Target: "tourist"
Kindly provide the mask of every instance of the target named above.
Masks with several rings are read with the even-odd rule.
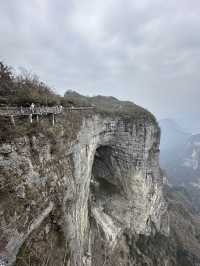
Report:
[[[30,110],[33,114],[34,112],[35,104],[33,102],[30,107]]]

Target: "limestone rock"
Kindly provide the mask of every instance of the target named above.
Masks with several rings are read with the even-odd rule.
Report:
[[[2,194],[0,204],[0,210],[3,214],[0,221],[0,255],[8,259],[8,265],[12,265],[16,260],[16,265],[22,265],[21,255],[25,256],[23,260],[30,259],[36,261],[34,265],[43,265],[42,259],[49,261],[50,265],[68,265],[72,266],[91,265],[111,265],[109,261],[118,249],[124,249],[122,243],[126,237],[128,231],[133,237],[139,235],[151,236],[158,232],[164,235],[168,235],[169,231],[167,211],[167,205],[163,197],[162,188],[162,177],[159,166],[159,152],[160,130],[156,123],[145,118],[136,119],[104,116],[95,114],[91,116],[83,118],[81,127],[74,141],[65,141],[65,135],[58,136],[54,143],[49,139],[41,135],[31,138],[26,136],[22,139],[13,141],[12,145],[4,145],[0,147],[0,177]],[[116,258],[117,265],[126,265],[120,263],[120,259]],[[104,247],[107,251],[107,255],[103,254]],[[97,250],[101,242],[99,254]],[[130,250],[128,255],[133,256]]]

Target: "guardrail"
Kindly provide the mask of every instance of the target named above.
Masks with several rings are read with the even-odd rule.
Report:
[[[96,107],[91,106],[87,107],[65,107],[65,108],[61,106],[55,106],[51,107],[46,106],[42,107],[33,107],[35,108],[27,107],[0,107],[0,116],[15,116],[34,115],[41,115],[46,114],[44,115],[51,114],[59,114],[63,112],[64,111],[83,110],[91,110],[95,108]]]

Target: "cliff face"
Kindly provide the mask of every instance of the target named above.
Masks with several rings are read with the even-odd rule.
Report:
[[[188,180],[185,181],[188,183],[192,183],[193,181],[193,185],[199,187],[199,183],[200,167],[200,134],[195,134],[197,135],[192,135],[187,141],[185,145],[185,148],[182,155],[181,162],[181,167],[183,167],[183,171],[187,171],[187,175],[189,176]]]
[[[31,265],[88,265],[142,265],[134,254],[134,241],[140,236],[152,236],[159,232],[162,235],[168,235],[169,231],[166,204],[163,198],[162,187],[162,179],[159,166],[159,146],[160,132],[157,124],[144,118],[136,119],[93,115],[83,118],[77,135],[73,141],[66,141],[64,131],[62,127],[54,141],[42,134],[30,137],[17,138],[10,143],[1,145],[0,152],[0,265],[27,265],[27,261],[31,261]],[[150,258],[145,265],[155,265]],[[139,258],[143,256],[140,251]]]

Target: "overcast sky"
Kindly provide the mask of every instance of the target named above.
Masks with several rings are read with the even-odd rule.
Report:
[[[61,93],[68,89],[74,89],[83,94],[92,95],[100,94],[111,95],[124,99],[128,99],[147,108],[155,114],[158,118],[167,117],[188,113],[199,113],[200,87],[200,0],[61,0],[0,0],[0,60],[16,68],[23,67],[39,75],[39,77]]]

